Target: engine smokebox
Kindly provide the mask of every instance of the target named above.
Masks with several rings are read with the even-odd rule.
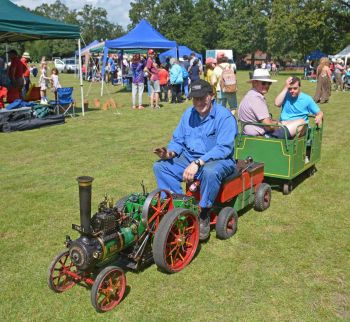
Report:
[[[77,178],[77,179],[79,186],[79,190],[80,212],[80,222],[82,230],[85,234],[90,234],[91,232],[90,220],[91,218],[91,198],[92,184],[93,178],[88,176],[81,176]]]

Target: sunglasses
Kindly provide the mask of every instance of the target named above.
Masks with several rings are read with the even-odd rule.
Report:
[[[261,84],[265,86],[269,86],[272,84],[270,82],[266,82],[262,81]]]

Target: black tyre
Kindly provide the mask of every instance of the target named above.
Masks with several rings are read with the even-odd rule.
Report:
[[[116,306],[117,306],[122,299],[125,292],[126,286],[126,278],[123,270],[116,266],[108,266],[101,271],[96,278],[91,290],[91,302],[94,308],[99,312],[103,312],[111,310]]]
[[[271,200],[271,189],[270,185],[266,183],[262,183],[258,188],[255,195],[254,208],[257,211],[263,211],[269,208]]]
[[[287,195],[291,193],[293,188],[292,185],[292,183],[288,182],[289,183],[285,183],[282,185],[282,189],[283,195]]]
[[[238,219],[238,215],[234,208],[230,207],[226,207],[222,209],[221,210],[218,215],[216,225],[216,234],[217,238],[225,240],[231,237],[236,233],[237,229]]]
[[[180,271],[190,263],[196,252],[199,242],[199,227],[198,216],[189,210],[181,208],[177,208],[168,212],[162,219],[155,234],[153,245],[153,257],[156,264],[160,269],[168,273],[174,273]]]

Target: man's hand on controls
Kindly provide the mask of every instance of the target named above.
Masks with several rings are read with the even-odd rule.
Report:
[[[153,151],[154,153],[158,155],[159,158],[164,160],[169,159],[171,159],[175,157],[176,155],[176,153],[172,151],[169,151],[166,147],[162,147],[160,148],[155,148]]]
[[[183,173],[183,181],[190,183],[194,181],[194,178],[198,171],[200,167],[204,165],[204,161],[203,161],[199,159],[198,160],[191,162],[188,167],[187,167]]]

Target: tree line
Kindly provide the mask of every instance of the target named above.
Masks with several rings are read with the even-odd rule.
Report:
[[[345,0],[132,0],[129,15],[131,22],[127,30],[132,29],[141,19],[145,18],[161,33],[170,40],[175,40],[178,44],[187,46],[196,51],[203,52],[207,49],[224,48],[233,50],[235,56],[238,60],[248,53],[252,54],[258,49],[268,53],[271,59],[282,60],[293,58],[302,60],[306,54],[315,49],[319,49],[328,54],[334,54],[350,43],[350,0]],[[94,40],[111,39],[119,37],[127,32],[120,25],[109,22],[107,18],[107,11],[103,8],[86,5],[80,10],[71,10],[59,0],[52,4],[45,3],[32,10],[34,13],[54,19],[81,26],[83,40],[87,44]],[[72,40],[54,40],[50,41],[38,41],[22,44],[23,50],[28,50],[35,59],[43,56],[64,56],[76,50],[76,42]]]

